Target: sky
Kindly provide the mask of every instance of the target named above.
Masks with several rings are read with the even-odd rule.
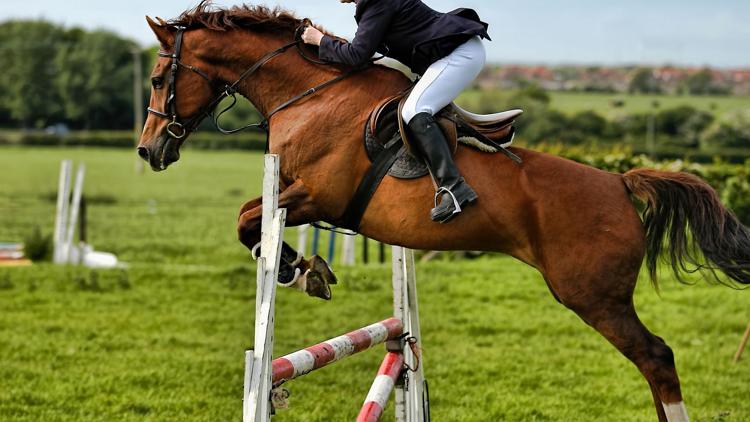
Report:
[[[447,11],[460,7],[473,7],[490,26],[492,41],[487,43],[488,60],[496,63],[613,65],[622,64],[666,64],[750,69],[750,0],[520,0],[423,0],[438,11]],[[174,18],[184,10],[196,4],[198,0],[131,0],[125,1],[79,0],[2,0],[0,7],[0,21],[15,18],[42,18],[70,26],[107,29],[134,40],[145,46],[156,43],[145,22],[144,15]],[[254,0],[253,4],[281,5],[341,36],[351,39],[356,29],[353,4],[340,4],[338,0]],[[241,1],[216,0],[215,4],[227,6]]]

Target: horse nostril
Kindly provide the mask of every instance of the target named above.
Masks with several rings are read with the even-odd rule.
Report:
[[[147,162],[149,161],[149,153],[147,148],[143,147],[138,147],[137,150],[138,155],[144,160]]]

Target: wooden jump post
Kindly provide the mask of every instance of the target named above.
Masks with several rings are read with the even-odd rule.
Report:
[[[741,357],[750,337],[750,325],[749,323],[744,333],[737,351],[735,354],[733,361],[735,364],[738,363]]]
[[[396,391],[395,411],[397,422],[429,422],[429,403],[422,362],[412,351],[421,349],[413,252],[404,248],[393,247],[393,268],[394,316],[382,321],[276,359],[272,360],[274,333],[274,313],[276,285],[287,210],[278,208],[279,157],[268,154],[265,159],[261,251],[258,259],[254,349],[247,351],[243,400],[243,422],[268,422],[275,411],[274,406],[285,407],[288,394],[281,388],[282,384],[382,343],[386,343],[387,353],[358,417],[358,421],[378,421],[392,391]],[[408,342],[413,348],[405,347]]]

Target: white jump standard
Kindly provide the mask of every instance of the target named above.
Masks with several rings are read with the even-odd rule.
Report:
[[[118,266],[118,258],[113,254],[101,252],[95,252],[91,246],[86,243],[85,229],[87,217],[83,192],[84,188],[85,168],[84,164],[80,164],[76,173],[75,183],[71,192],[71,187],[73,167],[72,161],[64,159],[61,163],[53,240],[54,246],[53,263],[63,265],[67,264],[78,265],[84,265],[91,268],[112,268]],[[75,241],[77,224],[79,228],[79,240]]]
[[[392,390],[396,390],[395,413],[398,422],[429,422],[429,405],[421,360],[416,354],[420,348],[420,337],[413,255],[412,251],[393,246],[394,316],[383,321],[298,351],[272,361],[274,334],[274,313],[277,278],[287,210],[278,208],[279,158],[274,155],[266,155],[265,163],[260,256],[258,260],[254,349],[246,352],[243,415],[243,422],[268,422],[276,408],[287,408],[288,392],[281,388],[282,384],[382,343],[386,343],[388,352],[361,410],[357,421],[378,421]]]

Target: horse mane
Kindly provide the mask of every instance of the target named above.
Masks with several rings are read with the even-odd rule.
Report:
[[[182,27],[189,29],[204,28],[219,31],[226,31],[240,28],[269,33],[287,33],[295,30],[303,21],[287,10],[279,7],[271,8],[261,5],[256,6],[248,5],[237,5],[226,9],[215,6],[211,0],[202,0],[197,6],[182,13],[179,17],[165,22],[170,27]]]

